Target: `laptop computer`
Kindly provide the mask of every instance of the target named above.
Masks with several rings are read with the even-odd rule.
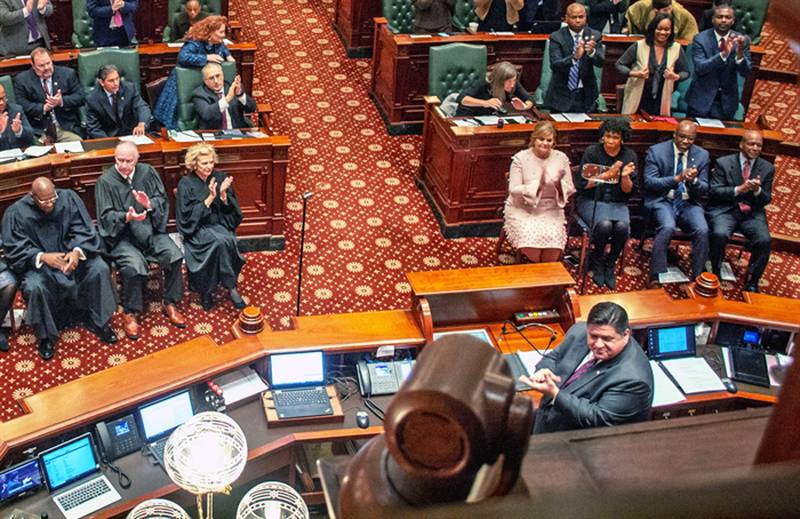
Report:
[[[194,416],[194,412],[191,395],[192,390],[188,389],[165,397],[139,407],[136,413],[139,429],[147,449],[163,468],[164,448],[169,435],[178,427]]]
[[[42,484],[42,480],[38,460],[34,458],[0,471],[0,504],[6,503],[26,494],[34,492],[40,488]]]
[[[325,370],[324,355],[322,351],[313,351],[309,352],[274,353],[269,356],[269,381],[276,413],[279,419],[332,415],[333,408],[325,386]]]
[[[41,470],[53,500],[67,519],[79,519],[121,499],[120,495],[101,471],[96,449],[90,433],[89,432],[40,453],[38,457]]]
[[[696,355],[696,346],[693,323],[685,325],[647,328],[647,343],[648,357],[652,360],[665,360],[678,358],[693,357]]]

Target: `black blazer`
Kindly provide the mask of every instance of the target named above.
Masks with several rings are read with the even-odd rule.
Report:
[[[22,110],[21,106],[13,103],[7,103],[6,111],[8,114],[8,123],[5,131],[0,136],[0,150],[6,150],[16,148],[25,148],[33,144],[34,134],[27,118]],[[21,112],[21,119],[22,133],[18,138],[12,130],[12,120]],[[0,268],[0,271],[4,270]]]
[[[758,176],[761,180],[761,192],[757,195],[751,192],[736,196],[734,190],[736,186],[742,184],[743,180],[739,152],[721,157],[716,162],[716,166],[712,171],[707,212],[709,216],[713,217],[733,210],[739,202],[744,202],[750,205],[751,209],[750,213],[754,218],[766,219],[764,208],[771,200],[771,191],[774,174],[774,165],[760,157],[755,160],[751,169],[751,178]]]
[[[556,111],[565,111],[569,109],[571,98],[571,94],[568,88],[569,71],[572,65],[574,45],[574,40],[568,27],[563,27],[550,35],[549,52],[551,71],[551,78],[548,90],[545,97],[545,106]],[[590,58],[586,53],[580,62],[579,77],[583,84],[583,101],[584,111],[590,111],[593,106],[598,95],[598,89],[594,67],[604,65],[604,47],[601,42],[601,33],[586,26],[583,31],[584,38],[591,35],[598,43],[594,56]]]
[[[198,120],[198,129],[220,129],[222,126],[222,114],[219,109],[217,94],[204,85],[201,85],[194,90],[192,98]],[[253,122],[244,114],[256,112],[256,104],[253,98],[246,94],[246,101],[243,105],[237,98],[233,99],[228,108],[234,128],[248,128],[253,127]],[[230,87],[230,83],[226,82],[222,92],[227,92]]]
[[[55,65],[52,77],[53,85],[53,94],[60,89],[62,93],[63,106],[54,109],[59,125],[65,130],[82,135],[80,121],[79,108],[84,102],[85,95],[76,73],[70,68]],[[34,73],[33,69],[28,69],[17,74],[14,78],[14,88],[17,101],[22,107],[35,133],[40,134],[44,133],[50,116],[42,111],[45,101],[45,95],[40,78]]]
[[[116,118],[113,113],[111,105],[105,91],[99,86],[90,93],[86,100],[86,114],[87,138],[98,138],[124,136],[131,134],[135,126],[142,122],[148,127],[152,118],[150,108],[140,95],[136,93],[132,84],[124,80],[120,86]]]
[[[613,359],[595,365],[583,376],[559,392],[554,403],[549,397],[543,397],[535,416],[534,434],[592,427],[615,425],[643,420],[648,417],[653,397],[653,376],[647,356],[636,340],[631,337],[626,347]],[[548,368],[555,374],[561,377],[561,384],[565,383],[588,353],[586,323],[576,323],[570,328],[561,344],[539,362],[537,369]]]
[[[615,34],[620,33],[625,21],[625,13],[628,7],[628,0],[623,0],[615,5],[611,0],[588,0],[588,24],[591,28],[601,32],[605,26],[606,22],[610,20],[610,33]]]

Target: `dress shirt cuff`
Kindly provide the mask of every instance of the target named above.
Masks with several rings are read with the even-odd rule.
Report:
[[[45,5],[45,7],[41,9],[38,10],[40,14],[44,15],[46,11],[47,5]]]
[[[760,196],[762,192],[762,188],[760,187],[755,191],[752,193],[756,196]]]
[[[23,11],[23,17],[26,18],[30,15],[30,13],[27,9],[27,7],[23,6],[22,13]]]
[[[41,259],[44,253],[40,252],[39,254],[38,252],[35,258],[35,267],[36,269],[40,269],[43,263]]]
[[[586,54],[591,58],[593,58],[596,54],[596,48],[590,52]]]
[[[228,100],[224,97],[218,101],[218,104],[220,108],[220,112],[223,112],[228,109],[229,105]]]
[[[696,177],[692,179],[691,183],[693,184],[697,184],[699,180],[699,177]]]
[[[83,251],[80,247],[74,247],[73,251],[77,251],[79,255],[79,259],[82,261],[86,261],[86,257]]]
[[[744,60],[744,57],[740,58],[737,57],[735,60],[736,65],[737,64],[741,64]]]
[[[247,96],[246,93],[243,92],[241,95],[237,96],[236,95],[236,99],[243,105],[246,104],[247,100]]]

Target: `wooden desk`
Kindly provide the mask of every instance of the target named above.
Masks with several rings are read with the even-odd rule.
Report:
[[[342,43],[349,58],[370,57],[372,53],[372,47],[374,35],[374,18],[382,16],[382,4],[380,0],[336,0],[334,6],[334,18],[332,25]]]
[[[507,197],[507,174],[513,155],[528,146],[533,125],[507,125],[501,129],[494,127],[457,127],[438,110],[438,97],[427,98],[421,162],[417,182],[436,215],[443,236],[448,237],[497,235],[502,222],[497,212]],[[588,146],[597,142],[600,120],[582,123],[555,123],[559,136],[557,148],[568,154],[571,164],[579,164],[582,154]],[[634,117],[632,139],[625,144],[636,152],[640,161],[637,171],[641,173],[647,149],[653,144],[673,137],[674,125],[668,123],[646,122]],[[699,128],[696,144],[706,149],[713,158],[738,151],[738,144],[744,130],[740,128]],[[764,131],[763,158],[773,162],[783,137],[780,132]],[[638,189],[629,202],[633,226],[637,228],[641,220],[641,194]]]
[[[521,68],[521,83],[532,95],[539,84],[545,44],[550,35],[513,34],[507,37],[484,33],[478,34],[459,33],[448,37],[433,36],[429,38],[416,39],[406,34],[395,34],[390,31],[385,18],[375,18],[375,29],[370,94],[385,122],[390,134],[417,133],[424,118],[424,98],[428,92],[429,48],[452,43],[467,43],[487,46],[487,64],[502,61],[509,61]],[[615,110],[616,85],[626,82],[616,71],[615,62],[637,38],[625,36],[606,36],[602,37],[606,48],[606,59],[601,86],[601,92],[609,105],[611,112]],[[762,47],[755,46],[751,48],[753,69],[745,84],[742,101],[747,109],[764,52]]]

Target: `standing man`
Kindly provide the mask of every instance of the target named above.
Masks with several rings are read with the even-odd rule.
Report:
[[[565,18],[567,25],[550,35],[549,44],[549,55],[552,74],[548,90],[545,97],[545,106],[554,111],[561,112],[592,112],[598,95],[598,87],[594,67],[604,65],[604,47],[601,41],[601,33],[586,26],[587,22],[586,8],[582,4],[572,3],[567,7]]]
[[[23,295],[27,306],[26,323],[32,326],[39,341],[39,355],[45,360],[52,358],[59,335],[59,329],[68,323],[71,311],[75,307],[88,311],[90,329],[103,341],[110,344],[117,343],[117,336],[108,324],[116,308],[116,300],[108,266],[99,255],[101,243],[85,205],[73,190],[56,190],[50,178],[40,177],[33,181],[30,193],[7,208],[2,221],[2,232],[5,255],[10,267],[21,278]]]
[[[143,311],[142,287],[149,276],[148,261],[158,262],[164,272],[165,279],[162,312],[175,327],[182,328],[186,326],[184,318],[175,305],[183,297],[183,284],[181,271],[182,253],[166,232],[169,210],[169,203],[161,180],[157,172],[148,164],[138,163],[139,155],[136,145],[129,142],[120,142],[115,149],[115,165],[108,168],[98,180],[95,189],[95,195],[98,227],[122,280],[122,303],[124,311],[124,329],[127,336],[135,340],[139,335],[139,325],[135,315]]]
[[[11,56],[29,55],[36,47],[43,47],[50,48],[50,41],[45,18],[53,15],[53,7],[50,0],[0,0],[0,42],[4,55]]]
[[[620,34],[625,26],[625,14],[628,8],[628,0],[588,0],[589,13],[588,15],[590,27],[603,33]]]
[[[144,134],[152,119],[150,108],[131,83],[121,80],[117,67],[113,64],[102,65],[97,74],[98,87],[93,90],[86,99],[86,122],[88,138],[101,138]]]
[[[87,0],[86,5],[87,10],[92,20],[93,41],[97,47],[112,46],[127,47],[136,44],[136,30],[134,20],[134,15],[138,8],[138,0]]]
[[[698,33],[697,23],[693,15],[678,2],[671,0],[640,0],[631,4],[625,14],[627,24],[626,29],[627,34],[645,34],[648,26],[658,13],[663,13],[671,15],[673,19],[675,39],[687,42],[691,42]]]
[[[697,127],[693,121],[682,120],[676,128],[673,141],[665,141],[651,146],[646,155],[644,177],[644,203],[646,210],[650,211],[656,224],[656,232],[653,244],[650,273],[650,285],[657,284],[659,274],[667,271],[667,248],[677,226],[692,237],[692,274],[694,279],[705,270],[705,263],[708,258],[708,227],[700,199],[708,191],[709,163],[709,153],[695,144]]]
[[[653,376],[648,359],[641,346],[631,335],[628,316],[624,308],[612,302],[600,302],[589,311],[586,323],[576,323],[568,331],[560,345],[543,357],[536,367],[536,372],[530,377],[521,376],[521,380],[543,395],[535,415],[534,434],[621,424],[644,420],[648,417],[653,397]]]
[[[54,66],[47,49],[38,47],[31,54],[32,68],[19,73],[14,77],[14,85],[16,96],[37,136],[50,143],[81,140],[79,107],[84,103],[84,93],[75,72],[68,67]]]
[[[763,144],[763,138],[760,132],[755,130],[746,130],[739,143],[740,152],[718,158],[712,174],[708,212],[712,228],[710,241],[711,247],[710,257],[713,271],[719,278],[721,264],[727,242],[733,232],[739,230],[745,237],[751,254],[744,291],[758,292],[758,283],[768,263],[771,250],[771,240],[764,208],[771,200],[771,190],[774,174],[774,166],[760,156]]]
[[[739,77],[745,78],[751,73],[751,57],[749,40],[746,36],[734,33],[731,29],[736,21],[733,8],[728,5],[715,6],[712,21],[713,28],[702,32],[695,39],[692,45],[692,58],[694,66],[692,81],[687,93],[688,116],[693,117],[708,117],[731,121],[736,113],[740,102]]]
[[[255,112],[257,107],[255,100],[244,92],[241,83],[241,79],[238,74],[232,83],[225,83],[222,67],[216,63],[208,63],[202,69],[204,85],[198,87],[194,90],[192,98],[197,116],[199,129],[228,129],[249,128],[253,126],[252,121],[244,114]]]
[[[13,103],[9,103],[5,89],[2,84],[0,87],[0,150],[6,150],[16,148],[25,148],[29,146],[33,143],[34,135],[26,116],[22,111],[21,106]]]

